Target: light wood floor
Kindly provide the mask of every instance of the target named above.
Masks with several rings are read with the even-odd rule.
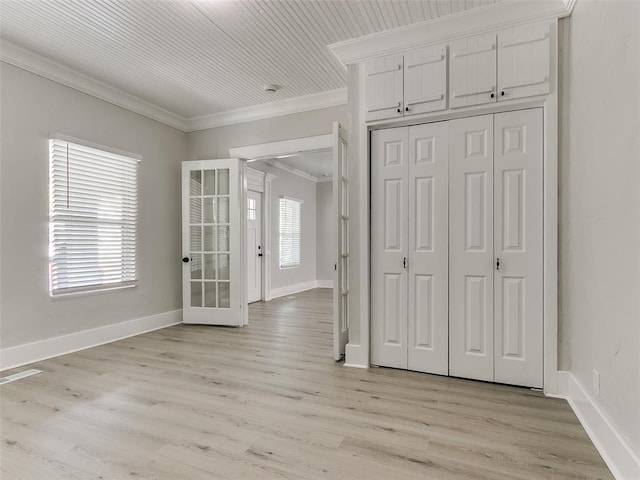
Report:
[[[313,290],[295,296],[250,306],[250,326],[240,329],[197,326],[177,326],[32,365],[44,372],[0,387],[2,413],[0,477],[4,480],[105,479],[153,478],[158,479],[392,479],[608,479],[612,478],[566,402],[524,389],[380,368],[368,370],[345,368],[331,359],[331,290]]]

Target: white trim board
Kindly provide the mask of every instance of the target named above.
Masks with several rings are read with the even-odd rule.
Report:
[[[187,119],[186,131],[189,132],[246,122],[267,119],[280,116],[347,104],[347,93],[346,88],[342,88],[299,97],[286,99],[276,102],[252,106]]]
[[[80,72],[3,39],[0,44],[0,60],[4,62],[61,84],[177,129],[184,132],[188,132],[264,119],[347,104],[346,87],[303,96],[285,99],[275,102],[234,109],[196,117],[185,117]]]
[[[261,160],[266,164],[279,169],[287,172],[291,174],[314,183],[318,183],[318,178],[303,171],[290,166],[282,162],[272,159],[267,160]]]
[[[409,50],[437,43],[446,43],[463,37],[495,31],[524,23],[561,18],[571,14],[576,0],[517,1],[510,0],[430,20],[372,34],[329,45],[329,49],[345,65],[361,62],[378,57],[403,53]]]
[[[558,371],[558,379],[566,379],[566,389],[563,393],[569,404],[594,445],[617,480],[640,480],[640,459],[605,413],[597,400],[592,397],[571,372]]]
[[[270,297],[265,300],[270,300],[317,288],[330,288],[328,287],[324,287],[319,285],[319,281],[315,280],[299,283],[271,289],[271,293]]]
[[[86,349],[178,324],[182,323],[182,310],[180,309],[91,329],[51,338],[0,350],[0,371],[6,370]]]
[[[334,284],[333,280],[317,280],[317,288],[326,288],[333,289]]]

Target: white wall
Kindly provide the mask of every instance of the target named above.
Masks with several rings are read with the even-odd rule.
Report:
[[[332,182],[318,182],[316,188],[316,221],[317,225],[316,232],[317,236],[316,241],[316,275],[318,280],[325,283],[333,280],[333,267],[335,259],[334,248],[334,236],[336,235],[332,212],[333,190],[333,186]]]
[[[271,185],[271,223],[270,227],[271,243],[271,289],[273,290],[309,282],[314,282],[316,278],[316,194],[315,183],[292,174],[282,169],[270,166],[258,161],[250,164],[252,168],[274,175]],[[301,227],[302,231],[301,244],[301,263],[299,267],[281,269],[279,265],[279,198],[284,195],[304,201],[301,207]]]
[[[599,2],[579,0],[569,21],[568,76],[566,83],[565,121],[560,182],[561,217],[560,234],[560,318],[564,352],[565,364],[586,390],[596,399],[605,415],[614,423],[636,452],[640,454],[640,80],[640,1]],[[600,396],[596,395],[592,387],[592,369],[600,372]]]
[[[2,62],[0,95],[1,107],[0,245],[1,261],[0,323],[1,349],[181,308],[180,165],[186,154],[186,134],[139,115]],[[142,155],[139,177],[138,287],[115,292],[51,299],[48,294],[48,138],[56,132]]]
[[[339,121],[346,126],[346,106],[339,106],[275,117],[267,119],[226,126],[188,133],[187,158],[191,160],[221,158],[228,158],[230,148],[294,139],[328,134],[332,133],[332,125],[334,121]]]

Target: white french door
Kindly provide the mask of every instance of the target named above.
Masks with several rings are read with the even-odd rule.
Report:
[[[263,252],[261,239],[262,231],[262,193],[249,190],[247,193],[247,207],[246,214],[247,228],[246,239],[247,251],[246,256],[247,262],[247,291],[248,303],[260,301],[262,297],[262,266]]]
[[[345,355],[345,348],[348,341],[349,313],[348,307],[349,295],[348,269],[349,265],[349,242],[348,167],[348,146],[346,133],[338,122],[334,122],[333,127],[333,211],[336,224],[336,230],[334,250],[336,257],[334,265],[333,311],[334,329],[334,358],[338,360]]]
[[[241,243],[241,215],[245,212],[240,207],[243,193],[240,187],[241,169],[240,160],[235,159],[188,161],[182,163],[182,216],[183,280],[183,323],[243,326],[246,307],[243,303],[243,292],[242,249],[237,248]]]

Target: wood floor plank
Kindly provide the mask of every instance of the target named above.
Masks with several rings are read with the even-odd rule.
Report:
[[[331,289],[318,289],[250,306],[250,325],[243,328],[180,325],[23,367],[43,370],[41,374],[1,386],[0,477],[10,479],[218,479],[461,479],[512,480],[609,479],[613,478],[566,402],[526,389],[383,368],[366,370],[345,368],[332,360]]]

